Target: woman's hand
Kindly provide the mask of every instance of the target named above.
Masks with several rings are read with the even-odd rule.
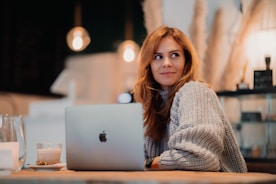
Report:
[[[145,168],[150,170],[151,169],[158,169],[159,167],[158,163],[159,159],[159,157],[156,157],[152,158],[146,159],[144,165],[145,163]]]
[[[159,157],[154,157],[154,159],[151,166],[151,169],[158,169],[159,167],[158,160],[159,162]]]

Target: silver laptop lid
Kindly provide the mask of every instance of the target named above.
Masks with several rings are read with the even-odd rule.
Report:
[[[144,161],[143,116],[142,105],[139,103],[131,103],[127,104],[101,104],[89,105],[71,106],[66,108],[65,113],[66,154],[67,168],[73,170],[144,170]]]

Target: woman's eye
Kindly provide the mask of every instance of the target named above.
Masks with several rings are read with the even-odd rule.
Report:
[[[179,56],[179,53],[174,53],[170,56],[173,58],[175,58]]]
[[[154,58],[155,60],[159,60],[163,58],[161,55],[155,55]]]

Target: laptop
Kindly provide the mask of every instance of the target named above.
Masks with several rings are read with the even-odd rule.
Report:
[[[100,171],[104,170],[133,171],[137,171],[144,170],[144,141],[143,116],[142,105],[139,103],[129,103],[125,104],[104,104],[84,105],[68,106],[65,110],[65,131],[66,153],[67,170],[88,171],[96,170]]]

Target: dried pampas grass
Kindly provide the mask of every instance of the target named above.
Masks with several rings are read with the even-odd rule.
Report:
[[[162,25],[162,1],[160,0],[144,0],[142,4],[143,9],[144,13],[144,17],[145,25],[147,32],[148,33],[150,33],[157,28]]]
[[[223,9],[219,9],[216,13],[213,24],[211,29],[211,33],[208,39],[208,47],[206,53],[204,63],[205,61],[204,74],[205,81],[212,85],[215,90],[218,91],[220,87],[219,88],[221,74],[224,67],[222,67],[223,57],[225,58],[224,44],[223,41],[224,31],[223,27],[224,25],[224,21],[223,16],[224,18],[224,13]]]
[[[201,80],[204,80],[204,75],[203,77],[204,72],[203,69],[205,66],[204,62],[203,62],[205,54],[205,51],[207,47],[206,44],[206,40],[207,36],[206,29],[205,20],[207,12],[206,8],[206,4],[204,0],[196,0],[195,3],[194,8],[194,12],[192,21],[189,31],[191,36],[191,40],[197,52],[199,60],[199,72],[198,74]]]
[[[228,63],[229,56],[231,52],[233,41],[233,39],[236,35],[236,27],[239,27],[240,23],[241,16],[239,11],[233,6],[223,6],[217,10],[214,19],[210,34],[208,40],[208,46],[204,60],[205,64],[204,71],[206,81],[211,84],[216,91],[222,90],[222,86],[225,81],[221,80],[223,75],[225,74],[225,69]]]
[[[246,53],[244,45],[248,36],[254,30],[256,26],[256,22],[259,22],[260,14],[262,11],[266,11],[263,8],[263,0],[252,0],[251,5],[250,3],[246,10],[243,14],[244,14],[240,28],[233,45],[232,44],[232,48],[227,67],[222,78],[223,83],[222,88],[224,90],[236,90],[237,88],[237,84],[241,82],[244,78],[245,74],[244,75],[245,69],[244,68],[248,65],[248,61],[246,57]]]

